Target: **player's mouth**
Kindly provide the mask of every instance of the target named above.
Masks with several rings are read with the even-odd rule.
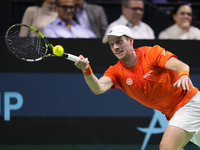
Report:
[[[116,55],[119,55],[123,53],[123,51],[118,51],[120,52],[116,52]]]

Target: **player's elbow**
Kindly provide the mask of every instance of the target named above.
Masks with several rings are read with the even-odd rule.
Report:
[[[92,92],[96,95],[100,95],[102,93]]]
[[[95,95],[99,95],[103,93],[102,92],[93,90],[92,91]]]
[[[92,92],[96,95],[98,95],[106,92],[109,88],[107,85],[107,87],[103,86],[95,86],[97,87],[91,86],[93,87],[89,86]]]
[[[96,90],[92,89],[92,91],[95,95],[99,95],[105,92],[102,90]]]

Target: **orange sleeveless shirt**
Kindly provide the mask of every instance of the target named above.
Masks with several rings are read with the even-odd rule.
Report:
[[[198,91],[196,87],[193,90],[189,84],[191,90],[187,91],[182,89],[182,87],[178,88],[172,85],[178,80],[178,72],[170,70],[165,67],[166,62],[172,57],[178,58],[175,55],[157,45],[153,47],[142,47],[135,49],[138,57],[138,60],[136,65],[130,68],[128,68],[122,65],[120,60],[115,66],[110,66],[108,70],[105,71],[104,76],[108,76],[112,80],[113,84],[113,88],[118,88],[122,90],[132,98],[136,100],[142,104],[148,107],[159,110],[165,115],[168,120],[170,120],[176,111],[191,99]]]

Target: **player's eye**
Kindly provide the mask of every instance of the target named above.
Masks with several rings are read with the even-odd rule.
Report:
[[[114,44],[115,43],[109,43],[112,48]]]
[[[116,44],[121,44],[122,42],[122,40],[118,40],[117,39]]]

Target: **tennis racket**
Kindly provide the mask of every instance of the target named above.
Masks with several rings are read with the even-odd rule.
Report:
[[[7,31],[5,37],[6,44],[8,48],[8,50],[18,58],[25,61],[33,62],[42,60],[43,58],[55,56],[64,57],[69,60],[74,61],[75,61],[80,58],[74,55],[68,53],[64,53],[64,51],[63,47],[59,45],[54,47],[52,44],[50,44],[48,40],[44,37],[42,33],[35,28],[31,26],[23,24],[13,24]]]

